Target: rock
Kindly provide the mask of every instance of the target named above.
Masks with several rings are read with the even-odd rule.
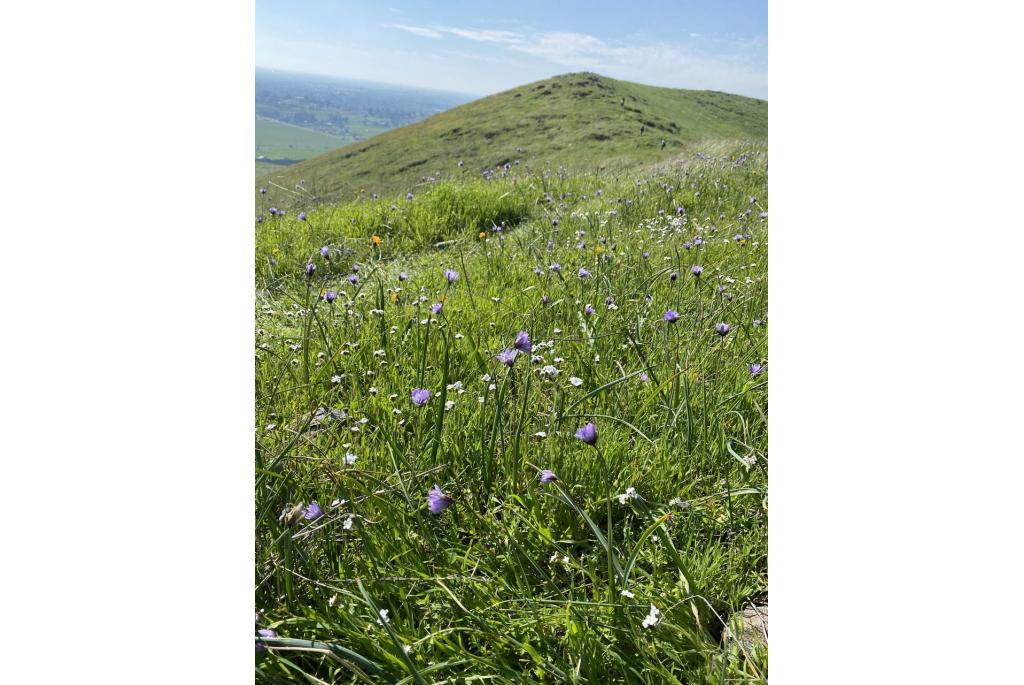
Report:
[[[749,656],[753,654],[755,648],[767,649],[768,643],[768,604],[759,605],[751,605],[747,608],[733,614],[723,632],[723,636],[727,649],[732,647],[734,643],[738,643],[739,650]]]

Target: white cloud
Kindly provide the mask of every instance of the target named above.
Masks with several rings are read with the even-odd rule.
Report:
[[[521,43],[524,38],[522,34],[508,31],[498,30],[472,29],[445,27],[436,27],[438,31],[443,31],[464,38],[480,42],[489,42],[503,44],[515,45]]]
[[[430,28],[396,24],[385,24],[384,28],[396,28],[422,37],[437,38],[441,38],[442,34]]]

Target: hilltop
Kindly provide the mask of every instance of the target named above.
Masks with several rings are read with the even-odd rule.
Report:
[[[435,180],[471,177],[508,170],[516,174],[561,167],[582,171],[614,170],[670,159],[690,150],[695,143],[724,139],[759,140],[767,137],[767,101],[718,92],[663,88],[616,80],[589,72],[554,77],[495,94],[262,176],[257,183],[272,188],[270,195],[277,204],[289,204],[283,194],[302,182],[307,192],[294,197],[315,196],[324,201],[346,200],[374,193],[383,195],[415,191],[421,184]]]

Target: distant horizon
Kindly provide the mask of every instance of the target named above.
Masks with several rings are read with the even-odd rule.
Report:
[[[344,81],[351,81],[371,85],[410,89],[442,94],[461,96],[467,96],[478,99],[504,92],[532,83],[575,73],[594,73],[604,78],[658,88],[667,88],[675,90],[689,90],[719,92],[768,102],[768,98],[754,96],[713,88],[678,88],[629,79],[617,78],[592,70],[567,71],[551,74],[547,76],[489,92],[482,92],[460,91],[389,81],[385,81],[353,76],[310,71],[306,70],[280,67],[274,67],[256,64],[255,69],[259,70],[276,72]]]

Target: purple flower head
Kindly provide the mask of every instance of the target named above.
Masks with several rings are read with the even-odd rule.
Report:
[[[553,220],[552,218],[552,225],[554,226],[558,226],[559,224],[559,220],[558,218],[554,218]]]
[[[325,246],[324,246],[320,248],[320,255],[325,258],[329,256],[329,247]]]
[[[561,273],[561,265],[558,263],[554,263],[549,266],[549,269],[557,273]]]
[[[640,381],[646,383],[649,379],[648,375],[646,372],[641,372],[638,377]]]
[[[267,638],[276,638],[277,636],[276,632],[272,630],[268,629],[261,629],[257,631],[258,637]],[[255,651],[265,651],[266,647],[261,641],[257,639],[255,646]]]
[[[313,501],[303,509],[303,518],[312,521],[318,519],[323,515],[323,511],[319,504],[315,501]]]
[[[413,389],[411,393],[411,401],[415,406],[420,407],[427,403],[431,395],[430,391],[425,389]]]
[[[674,271],[670,274],[670,281],[674,283],[678,278],[678,273]]]
[[[428,508],[431,513],[436,515],[440,514],[454,503],[453,499],[442,491],[439,485],[435,484],[433,488],[428,491]]]
[[[721,293],[725,292],[726,288],[727,287],[723,284],[720,284],[717,289],[719,293]]]
[[[663,216],[665,214],[665,210],[663,209],[659,209],[657,213],[658,213],[659,216]]]
[[[262,194],[266,194],[267,192],[267,188],[265,187],[261,187],[260,189],[260,193]]]
[[[549,469],[545,469],[541,472],[539,480],[541,484],[547,484],[559,480],[557,476]]]
[[[276,266],[278,262],[277,263],[277,259],[274,257],[270,257],[269,262],[271,266]]]
[[[590,316],[594,314],[595,310],[592,305],[588,304],[587,304],[584,309],[584,313],[586,316]]]
[[[354,273],[358,273],[360,269],[359,265],[357,264],[353,264],[350,270]]]
[[[694,277],[698,278],[702,275],[703,267],[698,265],[691,266],[691,272]]]
[[[664,313],[663,318],[666,321],[670,323],[675,323],[679,319],[679,315],[677,311],[670,309]]]
[[[546,306],[550,301],[550,299],[548,295],[542,293],[541,300],[542,305]]]
[[[694,245],[689,241],[685,241],[683,244],[683,248],[687,250],[691,249]]]
[[[332,290],[328,290],[324,295],[324,299],[328,304],[333,304],[337,297],[337,293]]]
[[[445,269],[444,274],[447,281],[450,284],[454,283],[458,278],[459,274],[454,271],[449,269]]]
[[[577,249],[585,249],[585,243],[584,241],[580,241],[577,245]]]
[[[699,246],[703,244],[703,241],[701,237],[697,236],[694,241],[694,246]]]
[[[679,208],[678,206],[676,211],[677,215],[681,215],[685,213],[685,208],[681,206]]]
[[[759,216],[762,219],[767,219],[768,217],[768,212],[766,211],[762,211]]]
[[[497,354],[497,360],[503,364],[511,368],[516,360],[518,353],[517,349],[506,349]]]
[[[357,283],[359,279],[357,275],[355,274],[351,274],[347,277],[348,283],[349,281],[353,285]]]
[[[553,249],[554,245],[553,240],[551,240],[549,239],[546,244],[548,250]]]
[[[433,305],[432,304],[431,309],[432,313],[436,315],[440,313],[442,311],[443,305],[442,303],[437,303]]]
[[[750,365],[749,370],[752,377],[755,377],[761,374],[763,370],[763,366],[759,363],[755,363]]]
[[[730,325],[726,323],[718,323],[715,330],[718,335],[724,337],[729,333],[730,329]]]
[[[539,266],[535,266],[533,270],[533,273],[538,276],[542,276],[542,271],[540,267]]]
[[[588,422],[586,425],[578,429],[575,434],[576,438],[590,445],[596,445],[597,439],[598,437],[596,428],[592,422]]]
[[[758,319],[753,321],[753,325],[756,327],[759,327],[762,323],[762,321]]]
[[[612,296],[607,296],[605,302],[606,306],[610,307],[614,302],[614,300]]]
[[[532,344],[530,340],[528,332],[524,331],[519,331],[516,336],[513,347],[521,352],[528,353],[532,352]]]
[[[582,266],[579,270],[578,275],[580,279],[585,279],[589,278],[591,274],[588,270],[583,267]]]
[[[649,253],[648,251],[644,251],[642,254],[642,258],[646,261],[649,257]]]
[[[278,211],[275,207],[270,207],[268,211],[269,211],[270,215],[273,216],[277,215]]]
[[[306,216],[305,212],[300,212],[297,218],[301,221],[306,221]]]
[[[305,268],[306,275],[311,277],[314,273],[316,269],[316,265],[311,262],[308,262]]]
[[[408,278],[408,276],[406,272],[403,271],[399,273],[398,278],[399,281],[402,282],[406,281]]]
[[[412,192],[408,192],[406,196],[407,201],[411,201],[413,198],[414,197]]]

